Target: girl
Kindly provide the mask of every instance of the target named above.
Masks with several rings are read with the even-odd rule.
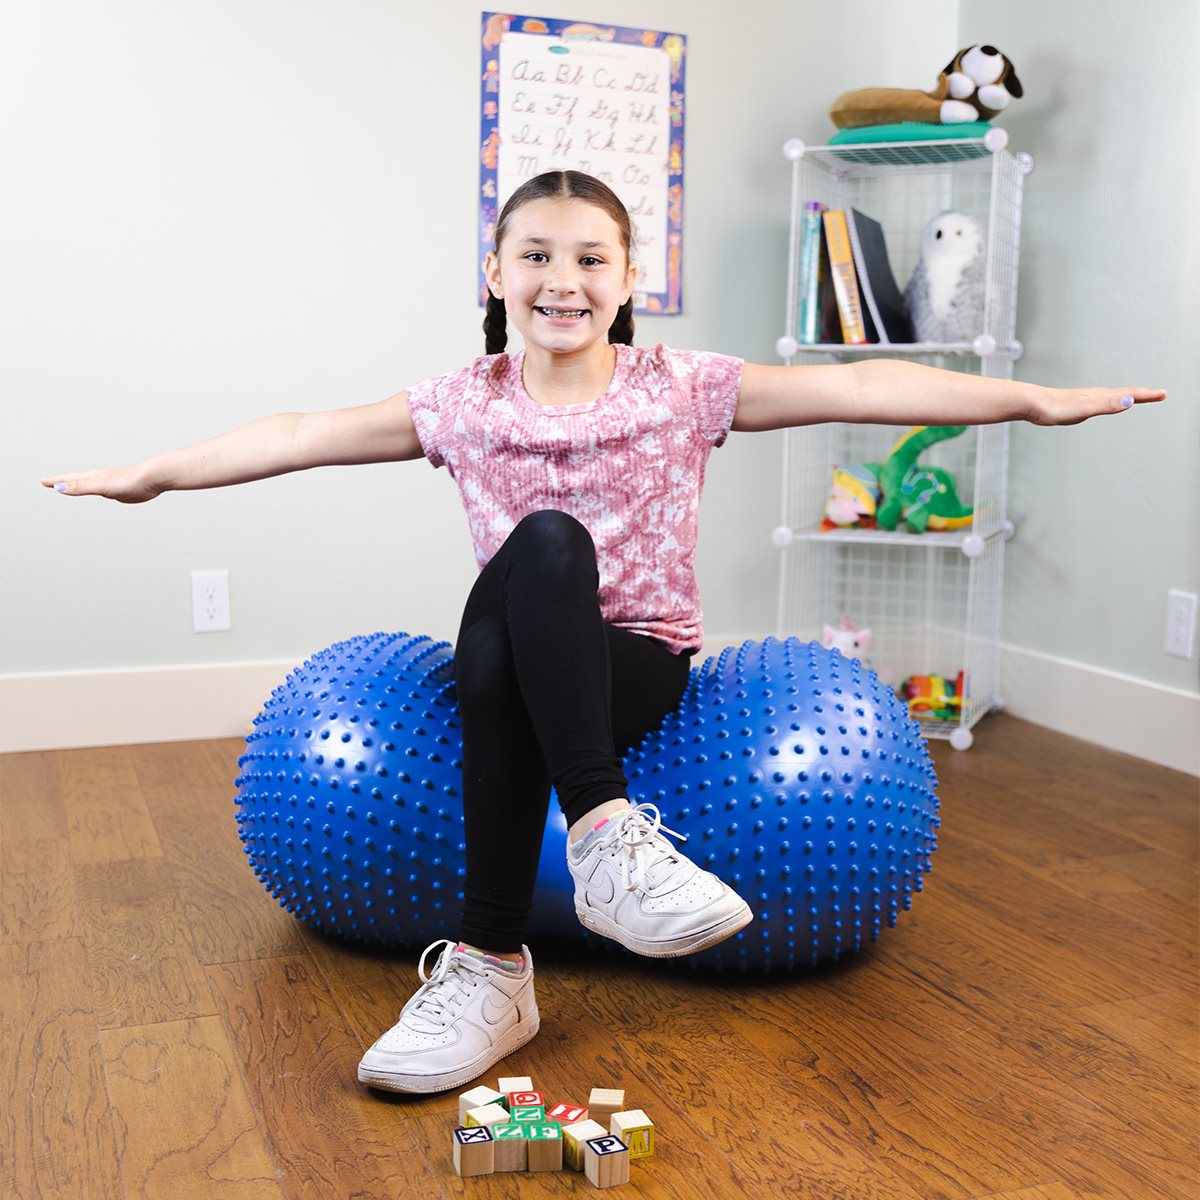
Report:
[[[751,911],[736,893],[671,847],[654,805],[630,806],[620,756],[677,705],[702,634],[694,565],[698,504],[708,455],[732,431],[759,431],[824,421],[943,425],[1024,420],[1046,425],[1075,423],[1166,395],[1147,388],[1053,389],[884,360],[825,366],[760,366],[712,353],[632,348],[635,279],[629,216],[617,197],[595,178],[569,171],[543,174],[520,187],[503,206],[486,266],[486,357],[375,404],[336,411],[271,416],[200,444],[128,467],[49,477],[42,483],[70,496],[101,495],[131,504],[167,491],[222,486],[317,466],[426,458],[455,476],[467,514],[481,572],[466,603],[456,647],[455,672],[463,735],[463,795],[467,860],[461,940],[430,945],[418,965],[421,986],[359,1064],[360,1081],[402,1092],[434,1092],[465,1084],[536,1035],[539,1023],[530,952],[524,943],[551,783],[569,823],[567,854],[580,922],[642,955],[666,957],[695,952],[728,937],[751,921]],[[523,336],[524,352],[505,354],[508,322]],[[430,974],[425,959],[441,950]]]

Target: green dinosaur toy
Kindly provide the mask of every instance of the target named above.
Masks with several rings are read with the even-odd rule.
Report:
[[[883,464],[866,464],[878,477],[883,497],[877,509],[876,522],[881,529],[894,530],[901,521],[913,532],[921,533],[927,528],[937,531],[960,529],[972,523],[973,509],[961,504],[953,474],[940,467],[918,464],[919,455],[930,445],[959,436],[965,432],[967,426],[923,427],[908,430],[894,446]]]

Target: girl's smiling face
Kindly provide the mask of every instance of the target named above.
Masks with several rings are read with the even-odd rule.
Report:
[[[510,217],[499,251],[488,253],[485,268],[489,289],[504,301],[507,318],[523,337],[527,352],[534,348],[557,354],[584,351],[594,343],[604,344],[619,307],[632,296],[637,268],[631,263],[617,223],[602,209],[582,199],[556,197],[533,200],[518,208]]]

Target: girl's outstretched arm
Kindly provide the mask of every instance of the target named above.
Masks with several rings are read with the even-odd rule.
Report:
[[[166,491],[212,488],[257,480],[323,465],[345,465],[417,459],[423,454],[408,407],[406,392],[370,405],[313,413],[282,413],[259,420],[195,445],[162,454],[130,466],[48,476],[41,481],[44,486],[72,496],[97,495],[131,504],[150,500]]]
[[[1120,412],[1136,403],[1163,400],[1166,391],[1141,387],[1048,388],[1033,384],[930,367],[904,360],[881,359],[844,364],[804,366],[768,366],[746,363],[732,428],[736,431],[762,431],[831,421],[904,425],[959,425],[1024,420],[1043,425],[1075,424],[1099,415]]]

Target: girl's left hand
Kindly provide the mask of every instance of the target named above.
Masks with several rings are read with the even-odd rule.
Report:
[[[1044,426],[1077,424],[1095,416],[1121,412],[1139,403],[1163,401],[1167,394],[1165,390],[1134,387],[1119,388],[1041,388],[1027,419],[1032,423]]]

